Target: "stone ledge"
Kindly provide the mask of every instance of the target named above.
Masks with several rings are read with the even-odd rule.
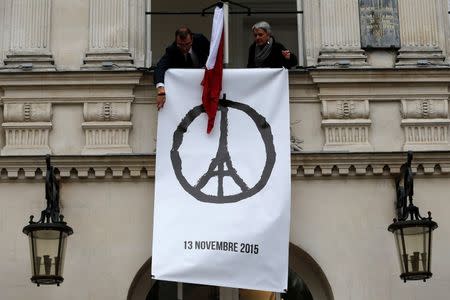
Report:
[[[155,169],[155,155],[111,155],[107,156],[93,155],[84,155],[82,156],[52,156],[52,165],[55,167],[57,176],[62,179],[76,180],[83,179],[145,179],[154,177]],[[45,176],[46,171],[45,160],[45,156],[2,156],[0,159],[0,181],[14,179],[35,179],[42,180]]]
[[[355,153],[327,153],[300,153],[291,155],[291,174],[293,179],[298,178],[333,177],[340,178],[376,176],[391,177],[399,174],[401,165],[406,162],[406,152],[377,152]],[[450,176],[450,151],[431,151],[429,152],[414,152],[414,156],[412,164],[413,173],[417,175]]]
[[[142,75],[142,71],[63,71],[57,72],[45,72],[25,73],[21,72],[13,73],[0,73],[0,86],[39,86],[40,89],[43,86],[62,86],[66,85],[75,86],[79,86],[83,85],[90,86],[127,85],[138,85]]]
[[[319,178],[338,179],[366,178],[381,177],[390,178],[399,174],[401,165],[406,161],[406,152],[333,153],[300,153],[291,153],[291,163],[292,179],[306,180]],[[112,155],[104,156],[96,155],[52,156],[52,164],[57,170],[57,176],[64,180],[145,180],[154,179],[155,173],[155,154],[133,154],[131,155]],[[0,181],[11,180],[44,180],[46,168],[44,156],[1,156],[0,161]],[[412,167],[413,172],[418,176],[450,176],[450,151],[436,151],[434,152],[415,152]]]

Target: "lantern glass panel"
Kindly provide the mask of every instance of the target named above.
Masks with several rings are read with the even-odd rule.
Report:
[[[402,259],[403,250],[402,243],[402,235],[399,233],[401,232],[400,230],[396,230],[394,233],[394,234],[396,245],[398,257],[400,263],[401,273],[405,273],[406,272],[405,267],[405,265]]]
[[[33,276],[62,276],[63,272],[63,265],[65,253],[67,233],[56,230],[37,230],[29,233],[30,246],[32,262],[32,270]]]
[[[396,230],[395,234],[397,246],[399,251],[400,265],[401,265],[402,273],[407,272],[407,273],[428,272],[429,270],[429,238],[430,228],[428,227],[416,226],[418,227],[408,227]]]

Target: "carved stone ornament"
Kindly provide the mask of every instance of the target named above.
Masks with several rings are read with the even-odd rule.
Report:
[[[98,102],[96,103],[85,103],[83,112],[84,116],[84,120],[87,122],[96,121],[129,121],[131,114],[131,103],[127,102],[120,103],[114,102]]]
[[[51,103],[32,103],[34,104],[26,103],[8,103],[4,105],[4,122],[49,122],[52,116]]]
[[[325,144],[323,148],[324,151],[338,151],[342,150],[351,151],[371,151],[372,147],[369,142],[369,129],[371,125],[371,121],[369,118],[369,100],[342,100],[336,101],[332,101],[322,101],[322,125],[325,135]]]
[[[406,150],[423,151],[432,150],[449,150],[448,135],[448,129],[450,124],[450,120],[448,117],[448,100],[444,99],[421,99],[419,100],[402,100],[401,112],[402,118],[401,125],[404,130],[405,142],[403,149]]]
[[[5,131],[5,146],[0,153],[3,155],[37,155],[50,154],[51,150],[49,146],[49,133],[52,127],[51,119],[52,115],[52,108],[51,103],[38,103],[34,104],[26,103],[6,103],[4,106],[4,123],[1,124]]]
[[[414,118],[419,119],[448,118],[448,99],[428,99],[412,100],[408,100],[402,99],[401,114],[404,119],[412,119]]]
[[[369,100],[340,100],[338,101],[322,101],[322,117],[325,119],[369,119]]]
[[[120,153],[131,153],[132,151],[129,142],[129,132],[132,127],[131,118],[131,102],[100,102],[96,103],[84,103],[84,123],[82,123],[82,127],[85,133],[85,145],[82,150],[82,154],[97,154]]]
[[[6,137],[6,144],[0,153],[3,155],[39,155],[50,154],[51,152],[49,145],[49,132],[53,125],[49,122],[34,122],[30,123],[20,122],[12,122],[8,123],[3,123],[2,126],[4,128]]]

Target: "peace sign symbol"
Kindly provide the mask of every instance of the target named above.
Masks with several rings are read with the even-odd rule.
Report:
[[[276,155],[271,128],[266,119],[249,106],[245,104],[225,99],[225,94],[224,98],[219,100],[219,109],[221,113],[219,145],[216,156],[212,160],[207,172],[201,176],[196,185],[191,185],[184,176],[182,172],[182,161],[179,153],[179,149],[183,141],[183,137],[191,123],[201,114],[206,112],[203,105],[196,106],[187,113],[178,126],[173,135],[173,146],[170,154],[173,168],[177,179],[185,191],[201,202],[214,203],[220,204],[237,202],[252,196],[261,190],[267,183],[269,179],[275,163]],[[266,161],[259,180],[253,187],[249,187],[239,175],[233,165],[228,149],[228,108],[240,110],[251,118],[255,124],[260,134],[265,147],[266,157]],[[242,192],[230,195],[224,195],[223,188],[223,179],[227,176],[231,177]],[[217,195],[210,195],[202,192],[202,188],[204,188],[211,178],[218,176],[218,182]]]

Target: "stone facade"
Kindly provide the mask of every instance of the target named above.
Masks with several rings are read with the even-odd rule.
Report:
[[[78,1],[22,0],[0,0],[0,185],[3,189],[0,201],[1,273],[0,290],[2,299],[144,299],[153,283],[150,278],[157,117],[152,72],[139,70],[152,60],[151,53],[160,53],[173,38],[173,32],[180,20],[151,16],[145,21],[144,9],[176,9],[174,2],[141,0],[82,0]],[[450,245],[450,217],[447,190],[450,175],[449,124],[450,67],[447,63],[450,34],[446,0],[398,0],[400,49],[361,49],[358,0],[255,1],[245,3],[260,10],[279,6],[304,10],[292,23],[290,17],[268,17],[275,30],[290,23],[297,29],[301,64],[309,67],[289,72],[292,153],[291,157],[292,193],[290,267],[301,276],[316,300],[367,299],[447,299],[450,292],[450,263],[445,259]],[[424,213],[430,209],[439,227],[436,231],[433,250],[433,278],[425,283],[404,283],[400,280],[394,240],[387,229],[395,214],[395,178],[406,159],[406,150],[415,150],[412,169],[415,174],[415,202]],[[52,161],[61,180],[61,209],[74,233],[69,239],[63,285],[59,287],[37,288],[29,281],[28,241],[21,231],[30,214],[38,214],[44,207],[45,154],[52,154]],[[246,46],[248,26],[260,16],[234,20],[229,37],[239,36],[238,44]],[[207,19],[187,17],[194,30],[208,34],[210,26]],[[220,300],[241,300],[237,289],[220,288]],[[205,2],[199,1],[177,2],[182,9],[201,8]],[[232,54],[246,53],[234,47]],[[276,36],[290,36],[281,30]],[[244,62],[246,56],[233,61]]]

